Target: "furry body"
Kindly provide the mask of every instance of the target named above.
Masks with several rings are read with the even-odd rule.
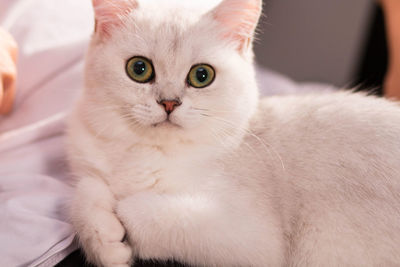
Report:
[[[111,143],[118,159],[112,159],[114,155],[103,155],[104,151],[108,151],[107,144],[96,140],[88,133],[96,155],[87,155],[88,159],[101,157],[108,162],[107,167],[126,165],[133,167],[130,175],[126,175],[124,167],[110,175],[102,176],[108,189],[115,197],[109,205],[115,205],[139,256],[143,258],[169,259],[173,258],[186,262],[211,266],[396,266],[399,262],[400,222],[400,149],[400,114],[399,107],[380,99],[342,93],[317,96],[299,97],[277,97],[263,100],[248,129],[253,133],[245,135],[241,146],[218,157],[213,157],[213,153],[188,158],[187,154],[176,155],[180,149],[190,148],[190,144],[172,142],[167,144],[143,145],[141,139],[127,143],[125,138]],[[80,139],[87,144],[80,132]],[[81,229],[90,234],[90,229]],[[82,190],[95,190],[83,187]]]
[[[146,259],[173,259],[199,266],[398,266],[400,262],[400,125],[400,106],[388,101],[358,94],[342,93],[258,99],[252,64],[251,47],[246,48],[246,35],[232,36],[216,31],[210,31],[206,45],[198,34],[217,25],[214,20],[175,17],[166,21],[160,20],[144,32],[149,6],[129,14],[122,29],[116,26],[114,32],[100,23],[99,29],[106,29],[104,36],[119,43],[114,45],[95,36],[88,54],[86,70],[86,88],[72,116],[69,131],[69,151],[71,167],[77,179],[75,198],[71,205],[71,219],[89,260],[103,266],[128,266],[136,256]],[[119,71],[125,59],[133,55],[144,55],[152,59],[158,75],[153,84],[136,84]],[[203,62],[213,64],[218,75],[213,84],[201,91],[186,87],[182,82],[190,65]],[[166,116],[153,99],[167,94],[183,99],[182,104],[168,117],[172,123],[160,123]],[[225,19],[227,7],[240,1],[225,0],[213,18],[223,24],[234,20]],[[163,42],[152,41],[146,45],[139,42],[147,42],[156,31]],[[131,19],[139,30],[127,36]],[[248,0],[250,9],[257,7],[256,1]],[[221,41],[227,38],[239,45]],[[156,20],[165,16],[152,14]],[[178,60],[167,55],[179,55]],[[125,232],[129,240],[123,242]]]

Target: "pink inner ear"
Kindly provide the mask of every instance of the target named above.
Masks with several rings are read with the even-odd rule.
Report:
[[[214,17],[225,29],[224,38],[232,39],[236,41],[240,42],[239,50],[240,49],[247,46],[251,43],[250,40],[252,40],[255,28],[256,28],[261,11],[262,0],[224,0],[214,11]]]
[[[121,18],[137,8],[138,4],[137,4],[136,0],[93,0],[93,5],[95,13],[95,21],[96,19],[95,31],[100,33],[102,35],[109,36],[111,28],[119,25],[122,23]]]

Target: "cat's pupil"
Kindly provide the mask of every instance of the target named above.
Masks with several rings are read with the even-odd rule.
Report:
[[[196,72],[196,77],[199,82],[201,82],[201,83],[206,81],[208,77],[208,73],[206,69],[202,68],[199,68]]]
[[[142,61],[137,61],[134,65],[134,72],[138,75],[142,75],[146,70],[146,66],[144,62]]]

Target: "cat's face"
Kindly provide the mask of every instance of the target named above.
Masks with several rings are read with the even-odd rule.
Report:
[[[97,26],[87,58],[86,69],[86,79],[89,95],[93,95],[102,107],[111,107],[118,111],[124,122],[136,130],[152,136],[163,135],[183,137],[197,141],[202,138],[224,139],[224,136],[238,135],[255,110],[258,96],[252,64],[251,39],[260,11],[260,0],[226,0],[209,13],[196,12],[176,6],[169,1],[142,1],[138,3],[131,0],[117,1],[95,0]],[[113,7],[118,16],[105,12]],[[245,22],[240,24],[236,20]]]

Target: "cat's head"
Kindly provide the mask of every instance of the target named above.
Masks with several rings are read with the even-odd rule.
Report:
[[[120,121],[129,125],[131,129],[155,140],[164,137],[172,138],[177,137],[183,140],[207,143],[226,141],[230,138],[236,138],[241,135],[257,105],[258,94],[253,67],[252,39],[261,11],[262,0],[225,0],[208,10],[204,10],[201,6],[207,6],[204,1],[170,0],[93,0],[96,19],[96,28],[86,60],[86,97],[92,98],[100,108],[96,115],[100,116],[111,110],[120,116]]]

